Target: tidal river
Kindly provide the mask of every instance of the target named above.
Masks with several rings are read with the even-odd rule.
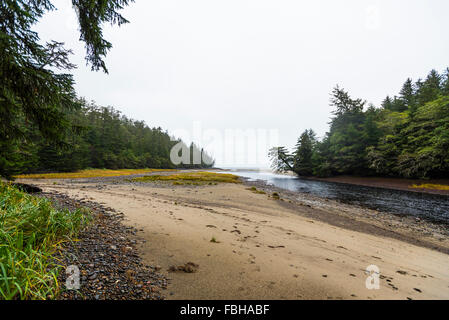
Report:
[[[301,179],[296,177],[265,172],[236,170],[232,170],[233,174],[247,178],[252,181],[259,180],[265,181],[267,184],[294,192],[311,194],[319,197],[337,200],[343,203],[353,204],[384,212],[388,212],[399,215],[411,215],[449,226],[449,196],[429,194],[416,192],[354,185],[341,183],[307,180]]]

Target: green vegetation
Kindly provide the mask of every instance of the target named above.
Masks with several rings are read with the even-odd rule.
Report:
[[[239,177],[235,175],[230,174],[226,174],[211,172],[181,172],[176,174],[164,175],[151,175],[132,179],[132,181],[141,182],[147,182],[162,181],[171,182],[175,185],[180,185],[187,184],[196,185],[216,183],[240,183]]]
[[[161,128],[150,128],[143,122],[129,119],[111,107],[107,108],[98,107],[92,104],[88,104],[82,100],[78,101],[83,108],[69,112],[67,116],[71,123],[77,125],[77,130],[67,130],[67,137],[63,145],[45,139],[36,131],[31,132],[32,136],[23,147],[26,152],[11,155],[5,155],[4,157],[14,156],[15,160],[11,163],[15,168],[9,168],[8,172],[20,173],[49,172],[73,172],[88,168],[127,169],[150,168],[175,168],[174,164],[170,160],[170,149],[180,141],[172,139],[167,132],[163,132]],[[202,150],[192,143],[190,147],[191,158],[189,162],[193,163],[193,152],[202,153],[202,163],[197,165],[181,164],[176,167],[181,168],[196,168],[211,167],[213,163],[212,159]]]
[[[380,108],[376,108],[372,105],[366,106],[366,101],[351,98],[347,92],[337,86],[332,93],[331,104],[335,109],[330,124],[330,129],[323,139],[319,140],[311,129],[303,132],[292,154],[284,147],[272,148],[270,154],[273,168],[279,171],[292,171],[301,176],[364,175],[370,175],[415,178],[449,177],[449,69],[442,75],[433,69],[425,79],[414,82],[410,79],[405,82],[398,96],[387,97]]]
[[[5,183],[0,183],[0,299],[45,299],[57,297],[59,286],[57,276],[60,269],[52,256],[58,249],[63,241],[75,237],[79,231],[90,221],[91,217],[87,210],[78,210],[71,212],[67,210],[58,210],[54,208],[49,200],[29,195]]]
[[[449,185],[431,184],[423,184],[417,185],[415,184],[411,186],[411,188],[420,189],[425,189],[438,190],[449,191]]]
[[[280,200],[280,196],[277,192],[273,192],[271,196],[272,198],[276,200]]]
[[[43,45],[33,27],[46,13],[55,9],[51,0],[2,0],[0,6],[0,75],[2,82],[0,98],[0,176],[8,177],[18,172],[17,165],[22,166],[30,153],[28,141],[37,134],[58,145],[64,144],[67,131],[76,130],[76,125],[69,122],[67,114],[79,108],[75,96],[73,76],[67,72],[77,67],[69,62],[70,50],[65,49],[63,43],[52,41]],[[103,38],[102,27],[104,23],[121,25],[128,22],[118,11],[129,4],[129,0],[82,1],[72,0],[72,5],[78,16],[81,39],[85,44],[87,61],[94,70],[108,71],[103,60],[112,45]]]
[[[18,175],[14,178],[27,179],[77,179],[81,178],[104,177],[111,177],[131,175],[151,173],[154,172],[164,172],[177,171],[172,169],[125,169],[119,170],[97,169],[88,169],[75,172],[63,173],[56,173],[34,174],[28,174]],[[57,185],[57,182],[52,183]]]
[[[55,40],[43,45],[37,33],[33,31],[34,26],[46,13],[55,9],[51,0],[2,0],[0,6],[0,74],[2,80],[0,94],[0,176],[10,179],[14,174],[58,171],[67,172],[89,168],[130,169],[150,167],[155,168],[174,168],[169,157],[170,148],[179,141],[171,141],[171,137],[160,128],[151,128],[141,121],[135,121],[122,115],[112,107],[99,107],[76,96],[73,77],[69,72],[77,66],[70,63],[69,58],[72,52],[64,48],[64,44]],[[87,63],[91,65],[93,71],[101,70],[107,73],[104,58],[113,45],[103,38],[102,28],[105,23],[121,25],[129,22],[118,12],[134,0],[72,0],[72,5],[77,14],[81,41],[85,42]],[[185,164],[180,167],[197,168],[210,166],[213,160],[192,144],[191,148],[203,153],[205,161],[194,165]]]
[[[262,190],[259,190],[255,187],[254,186],[250,188],[247,189],[256,194],[265,194],[267,193]]]
[[[214,237],[212,237],[210,241],[212,243],[219,243],[219,241]]]

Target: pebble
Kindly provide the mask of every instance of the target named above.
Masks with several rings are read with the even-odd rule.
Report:
[[[137,242],[134,238],[130,240],[129,235],[135,235],[137,230],[131,227],[126,227],[122,224],[123,216],[112,209],[90,201],[81,202],[70,198],[66,195],[55,192],[53,193],[43,193],[39,195],[51,199],[56,207],[66,209],[73,210],[82,206],[91,209],[94,216],[94,222],[76,237],[79,241],[65,243],[60,253],[55,254],[55,260],[65,266],[75,265],[79,267],[81,275],[81,287],[79,291],[66,290],[64,286],[66,279],[66,272],[60,272],[58,278],[61,288],[60,300],[97,300],[101,299],[112,300],[160,300],[164,298],[163,292],[167,287],[167,279],[153,269],[145,266],[134,248]],[[117,250],[122,247],[126,250]]]

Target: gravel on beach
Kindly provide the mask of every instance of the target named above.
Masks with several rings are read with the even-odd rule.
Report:
[[[75,200],[55,190],[71,189],[105,191],[123,185],[131,186],[130,190],[148,185],[161,189],[194,188],[198,190],[209,186],[175,186],[171,183],[160,182],[144,183],[132,181],[133,176],[97,178],[61,181],[49,181],[45,183],[54,191],[39,194],[55,201],[56,205],[70,209],[86,207],[93,211],[95,220],[89,228],[80,234],[77,241],[65,243],[63,251],[56,257],[64,267],[75,265],[81,270],[81,287],[79,291],[63,290],[59,299],[105,299],[109,300],[150,299],[164,299],[163,291],[167,288],[168,279],[161,275],[159,266],[145,266],[136,248],[143,241],[137,237],[137,230],[122,224],[123,214],[112,209],[90,201],[86,198]],[[242,177],[243,185],[249,189],[254,188],[263,192],[271,199],[278,201],[281,206],[302,216],[341,228],[394,239],[449,254],[448,237],[449,231],[446,226],[437,224],[415,217],[398,215],[379,211],[299,192],[292,192],[270,185],[263,181],[250,181]],[[59,276],[60,288],[65,288],[66,275],[63,267]],[[189,202],[202,205],[201,201],[193,195]],[[271,197],[274,193],[278,194],[278,198]],[[176,266],[172,269],[180,270]]]
[[[65,242],[60,251],[54,255],[56,263],[63,266],[59,274],[58,280],[60,284],[61,292],[59,299],[64,300],[159,300],[164,299],[163,292],[167,286],[167,279],[156,271],[157,267],[144,265],[137,251],[137,245],[141,240],[136,235],[137,229],[122,224],[123,214],[118,212],[111,208],[106,208],[97,203],[85,200],[74,200],[63,194],[55,192],[49,193],[42,192],[39,195],[52,200],[56,207],[72,210],[82,207],[90,209],[94,217],[93,222],[72,241]],[[67,276],[66,271],[68,266],[76,266],[80,273],[80,290],[67,290],[66,285]]]

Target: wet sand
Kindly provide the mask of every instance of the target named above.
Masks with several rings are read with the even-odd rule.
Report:
[[[443,252],[449,248],[448,239],[439,235],[429,237],[429,242],[438,243],[441,250],[437,251],[407,240],[405,236],[413,237],[413,233],[393,225],[389,231],[402,235],[395,238],[381,232],[329,222],[333,217],[338,220],[345,216],[332,206],[316,206],[290,200],[274,200],[266,195],[251,192],[246,185],[222,184],[214,186],[178,186],[153,184],[103,183],[92,181],[73,183],[69,181],[39,181],[32,181],[48,192],[57,191],[78,199],[86,199],[101,203],[124,213],[127,224],[141,230],[139,235],[147,241],[139,249],[146,263],[161,268],[171,279],[166,295],[167,299],[440,299],[449,299],[449,255]],[[374,264],[380,268],[380,290],[368,290],[365,284],[367,276],[364,269]],[[168,272],[170,266],[183,265],[189,261],[200,266],[196,273]],[[365,220],[355,214],[353,220],[345,220],[347,224],[376,224],[375,220]],[[351,208],[342,206],[341,211],[350,214]],[[313,217],[314,212],[320,217],[326,214],[326,219]],[[386,230],[384,226],[378,225],[379,230]],[[415,237],[422,236],[416,232]]]

